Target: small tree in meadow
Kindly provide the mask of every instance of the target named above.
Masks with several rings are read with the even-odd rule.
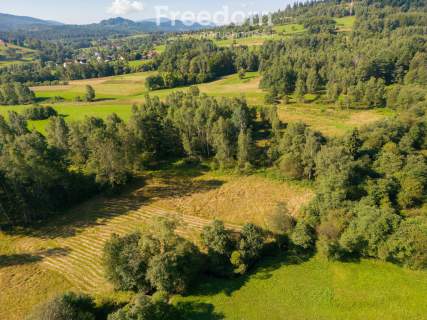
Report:
[[[86,93],[85,98],[87,102],[93,102],[95,100],[96,94],[96,93],[93,87],[89,85],[87,85],[86,88]]]

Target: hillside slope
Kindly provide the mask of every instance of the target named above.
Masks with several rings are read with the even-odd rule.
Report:
[[[19,29],[26,27],[26,28],[36,26],[58,26],[63,24],[55,21],[50,21],[24,16],[19,16],[8,14],[0,13],[0,31],[7,31]]]

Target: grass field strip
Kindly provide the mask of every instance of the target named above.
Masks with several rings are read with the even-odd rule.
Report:
[[[183,215],[154,205],[148,205],[140,208],[127,214],[121,215],[105,213],[101,215],[97,216],[98,220],[102,220],[103,224],[85,228],[78,234],[70,237],[60,233],[55,235],[54,239],[60,246],[63,251],[53,255],[47,254],[41,255],[43,259],[41,264],[47,268],[61,274],[74,285],[76,289],[85,292],[94,293],[101,292],[110,288],[109,284],[105,278],[102,260],[103,250],[105,244],[113,234],[123,235],[136,230],[145,223],[157,218],[167,218],[176,220],[179,225],[177,230],[177,234],[185,236],[193,232],[201,233],[203,227],[212,222],[211,220],[187,215]],[[242,228],[237,225],[230,224],[226,224],[227,228],[233,231],[238,231]]]

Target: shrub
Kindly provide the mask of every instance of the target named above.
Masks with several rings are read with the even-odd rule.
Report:
[[[218,275],[226,275],[230,273],[230,259],[234,244],[233,243],[230,232],[226,230],[223,222],[215,220],[211,225],[205,226],[201,235],[202,242],[207,249],[207,253],[208,259],[207,264],[208,272]]]
[[[416,218],[408,218],[402,222],[396,232],[389,237],[387,241],[380,250],[380,257],[386,260],[400,264],[413,269],[420,269],[427,268],[427,219],[424,217],[418,217]]]
[[[49,106],[45,107],[41,106],[36,106],[28,108],[24,112],[24,117],[28,120],[34,120],[32,121],[41,120],[45,120],[58,115],[57,111],[53,108]]]
[[[96,93],[93,87],[89,85],[86,85],[86,89],[85,100],[88,102],[93,102],[96,96]]]
[[[291,215],[288,209],[284,203],[277,203],[276,207],[272,213],[266,218],[266,223],[270,231],[274,234],[276,238],[276,242],[280,250],[281,246],[286,243],[289,237],[292,233],[295,227],[295,220]]]
[[[57,297],[56,297],[35,309],[33,313],[29,316],[28,320],[95,320],[95,305],[91,297],[84,295],[79,295],[72,293],[66,293]]]
[[[302,221],[298,221],[292,234],[291,237],[292,242],[297,246],[300,247],[305,250],[313,248],[315,240],[315,236],[314,231],[306,222]]]
[[[164,88],[165,88],[165,82],[162,76],[159,74],[160,75],[156,75],[148,77],[147,78],[145,81],[146,88],[151,91],[152,90],[158,90]]]
[[[178,310],[174,306],[167,303],[165,299],[160,299],[155,301],[151,298],[147,296],[143,295],[137,295],[132,301],[132,302],[116,312],[109,315],[108,320],[157,320],[174,319],[178,320],[182,318]]]
[[[239,249],[242,254],[245,261],[250,264],[257,260],[261,255],[265,240],[265,236],[263,230],[259,227],[253,224],[245,224],[242,230],[241,234],[241,238],[239,244]]]

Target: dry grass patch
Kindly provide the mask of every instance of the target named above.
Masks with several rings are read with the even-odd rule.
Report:
[[[19,229],[14,232],[0,234],[0,305],[7,306],[7,310],[0,310],[0,319],[19,319],[35,305],[52,296],[71,289],[99,295],[112,293],[112,287],[105,278],[102,260],[103,246],[114,233],[122,235],[138,230],[159,217],[176,219],[180,224],[177,234],[197,241],[202,228],[216,218],[224,220],[228,228],[238,231],[242,223],[253,222],[264,226],[264,217],[271,212],[277,202],[286,202],[294,214],[303,204],[310,200],[312,193],[304,188],[273,181],[259,176],[239,177],[208,173],[203,169],[183,168],[178,166],[170,169],[152,172],[118,195],[111,197],[99,196],[71,210],[64,216],[51,219],[49,223],[34,229]]]
[[[320,132],[329,137],[341,136],[355,128],[359,128],[373,123],[393,114],[381,111],[383,110],[362,110],[358,111],[354,110],[345,110],[310,104],[293,104],[288,106],[281,106],[278,111],[280,120],[286,123],[301,121],[309,125],[315,130]]]
[[[47,270],[36,263],[19,265],[13,265],[6,267],[0,267],[0,319],[9,320],[23,320],[35,306],[60,293],[73,289],[73,287],[63,276],[58,273]]]
[[[254,176],[247,177],[227,177],[219,178],[223,183],[220,187],[210,190],[198,192],[188,195],[159,201],[159,205],[170,208],[180,213],[188,215],[197,216],[213,219],[219,219],[230,223],[239,224],[251,222],[265,227],[265,219],[273,210],[278,202],[286,203],[288,207],[293,214],[297,214],[300,208],[311,200],[313,193],[308,189],[276,181],[272,181],[265,178]],[[199,179],[209,178],[206,176]]]

